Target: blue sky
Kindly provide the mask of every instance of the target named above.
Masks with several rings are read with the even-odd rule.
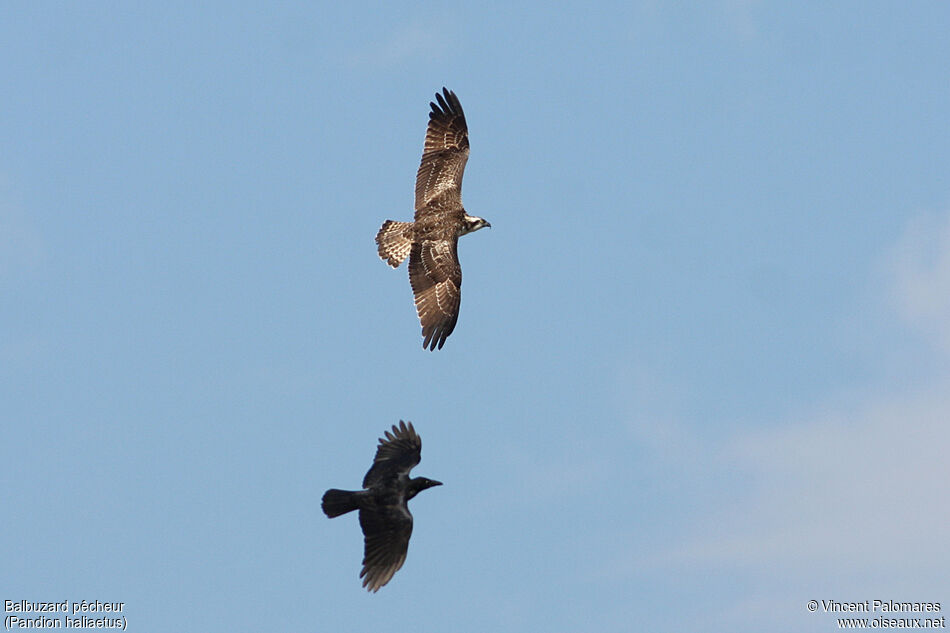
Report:
[[[125,601],[129,630],[508,631],[648,630],[825,631],[837,629],[833,615],[806,611],[808,599],[950,601],[946,539],[950,392],[950,10],[944,2],[777,3],[734,0],[703,3],[444,3],[358,8],[342,3],[5,3],[0,14],[0,243],[1,599]],[[465,279],[460,322],[441,352],[423,352],[405,269],[393,271],[377,258],[373,238],[383,219],[409,219],[429,100],[444,84],[458,93],[468,118],[472,150],[462,191],[467,210],[494,225],[460,242]],[[400,419],[413,420],[425,443],[419,473],[446,482],[412,501],[415,529],[406,566],[376,595],[360,588],[361,535],[354,515],[328,521],[318,507],[325,488],[358,486],[382,432]]]

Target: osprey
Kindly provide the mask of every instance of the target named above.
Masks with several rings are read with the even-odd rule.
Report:
[[[460,301],[461,271],[457,251],[458,237],[492,225],[484,219],[467,214],[461,202],[461,185],[463,173],[469,154],[468,132],[463,110],[455,94],[443,87],[443,94],[436,93],[437,103],[430,102],[431,108],[421,163],[417,174],[415,192],[415,214],[413,222],[385,221],[376,237],[379,256],[395,269],[409,256],[409,276],[422,329],[423,347],[431,351],[442,346],[454,329],[458,319]]]
[[[423,477],[408,478],[409,471],[421,461],[421,440],[411,424],[400,421],[399,426],[393,425],[392,432],[386,431],[385,438],[380,438],[373,464],[364,477],[362,491],[327,490],[322,499],[322,510],[331,518],[359,509],[359,520],[364,536],[365,547],[361,577],[363,586],[369,591],[375,592],[389,582],[405,561],[413,525],[413,520],[406,503],[424,489],[443,484]]]

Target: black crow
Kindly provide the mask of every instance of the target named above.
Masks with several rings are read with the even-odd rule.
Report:
[[[443,484],[423,477],[409,478],[409,473],[421,460],[421,440],[411,424],[400,421],[399,426],[394,425],[379,442],[373,464],[364,477],[362,491],[327,490],[322,499],[322,510],[331,518],[359,509],[359,519],[365,541],[363,565],[360,575],[364,587],[369,591],[375,592],[388,583],[405,561],[413,524],[412,516],[406,503],[424,489]]]

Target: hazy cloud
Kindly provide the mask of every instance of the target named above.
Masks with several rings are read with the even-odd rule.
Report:
[[[845,575],[860,584],[864,574],[874,574],[899,584],[935,582],[950,564],[950,552],[943,546],[950,510],[947,483],[950,479],[950,423],[950,376],[934,375],[912,389],[870,390],[813,407],[780,423],[773,421],[733,435],[710,447],[700,468],[708,474],[737,473],[746,484],[740,491],[723,491],[712,507],[717,508],[696,522],[700,527],[657,557],[655,564],[743,570],[758,576],[808,581],[817,586],[825,577]],[[935,345],[950,353],[950,214],[919,219],[911,224],[885,258],[893,285],[880,291],[894,294],[897,310],[910,324],[930,334]],[[669,431],[661,425],[660,437]]]
[[[761,3],[757,0],[724,0],[721,5],[726,26],[737,36],[743,40],[748,41],[758,38],[759,34],[759,27],[755,16],[755,12]]]
[[[637,441],[652,451],[668,456],[676,455],[681,456],[688,450],[692,452],[700,449],[690,431],[683,423],[682,417],[677,410],[677,388],[643,365],[635,365],[625,369],[620,378],[619,392],[622,396],[621,408],[625,413],[628,429]]]
[[[398,26],[386,37],[378,41],[368,42],[364,48],[350,55],[347,61],[351,66],[366,67],[392,67],[414,59],[439,57],[441,52],[449,48],[445,34],[451,32],[447,25],[437,20],[418,20]]]
[[[865,404],[837,408],[775,429],[755,431],[731,439],[719,454],[719,465],[744,470],[750,490],[737,501],[723,503],[721,514],[708,522],[702,534],[674,550],[672,557],[681,562],[725,564],[820,574],[844,566],[856,572],[892,570],[936,571],[950,565],[950,553],[941,545],[950,516],[950,499],[946,494],[950,463],[945,453],[950,442],[950,381],[939,381],[929,388],[909,394],[871,399]]]
[[[890,254],[888,265],[892,277],[893,297],[899,314],[911,325],[933,339],[943,351],[950,353],[950,212],[937,215],[928,215],[918,219],[910,224]]]

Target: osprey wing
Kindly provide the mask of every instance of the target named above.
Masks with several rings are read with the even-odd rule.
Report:
[[[409,275],[424,339],[423,346],[431,351],[437,348],[441,349],[445,341],[455,328],[458,318],[460,306],[460,289],[462,277],[457,251],[457,238],[447,240],[426,240],[420,243],[413,244],[410,254]]]
[[[460,102],[454,93],[443,87],[443,94],[436,93],[437,103],[430,102],[431,112],[426,134],[424,150],[416,181],[415,196],[416,218],[435,199],[444,196],[446,203],[436,208],[452,208],[461,207],[461,186],[463,173],[469,154],[469,145],[467,125]]]
[[[414,429],[411,423],[400,422],[398,426],[394,425],[391,431],[385,431],[385,438],[380,438],[373,464],[365,476],[362,484],[364,488],[369,488],[390,478],[402,474],[406,474],[421,461],[421,439]]]

